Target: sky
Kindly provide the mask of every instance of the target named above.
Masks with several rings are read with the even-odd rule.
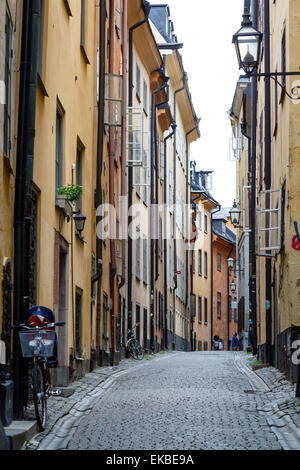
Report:
[[[174,24],[174,32],[177,36],[179,42],[185,43],[181,51],[184,67],[187,73],[190,91],[197,116],[201,119],[200,126],[201,138],[191,145],[191,158],[197,162],[197,170],[214,170],[212,196],[224,207],[231,207],[235,198],[236,183],[235,178],[236,163],[229,160],[229,142],[231,135],[230,121],[227,112],[231,107],[236,86],[240,73],[234,46],[232,42],[232,36],[241,26],[244,0],[170,0],[166,1],[158,0],[150,0],[150,4],[161,4],[165,3],[169,5],[171,18]]]

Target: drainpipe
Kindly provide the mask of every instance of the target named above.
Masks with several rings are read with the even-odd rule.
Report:
[[[256,156],[257,134],[257,78],[253,76],[251,84],[251,134],[251,194],[250,211],[251,223],[250,244],[251,266],[251,276],[249,286],[250,291],[249,294],[251,309],[252,328],[251,341],[253,355],[257,355],[257,310],[256,287],[256,207]],[[252,0],[252,21],[254,28],[257,28],[257,21],[258,9],[257,0]]]
[[[106,48],[106,0],[100,0],[99,19],[99,91],[98,114],[97,145],[97,167],[96,196],[96,210],[102,203],[102,187],[101,183],[103,162],[104,124],[104,109],[105,77],[105,60],[106,56],[105,52]],[[103,271],[102,260],[102,241],[96,234],[96,247],[97,269],[96,275],[92,277],[92,284],[97,281],[97,309],[96,332],[96,348],[99,355],[100,343],[101,304],[101,283]],[[96,225],[101,221],[100,217],[96,215]],[[98,355],[98,362],[99,364],[99,357]]]
[[[111,335],[111,365],[114,365],[115,347],[115,287],[116,265],[116,259],[115,240],[111,235],[110,240],[110,313]],[[110,0],[109,15],[109,73],[114,75],[114,71],[115,25],[115,0]],[[114,158],[115,142],[113,134],[115,129],[110,125],[109,133],[110,131],[109,146],[109,202],[110,206],[115,208],[114,185]],[[115,220],[113,220],[113,215],[110,210],[109,219],[109,223],[110,229],[115,228]]]
[[[124,199],[126,195],[126,139],[127,117],[126,111],[127,107],[127,53],[128,49],[127,44],[127,20],[128,4],[128,0],[123,0],[123,43],[122,64],[123,86],[123,114],[122,127],[121,150],[122,159],[121,164],[121,190],[122,204],[124,203]],[[126,242],[123,233],[122,236],[122,271],[121,280],[119,284],[119,290],[125,285],[126,275]],[[122,212],[123,215],[122,220],[123,224],[125,220],[125,214]],[[122,205],[121,210],[124,211],[125,207]]]
[[[265,186],[266,190],[271,189],[271,93],[270,78],[266,76],[265,81]],[[266,264],[265,269],[266,281],[266,363],[271,365],[272,361],[271,347],[272,335],[272,321],[271,314],[272,316],[271,303],[272,292],[271,283],[271,258],[266,258]],[[264,0],[264,44],[265,72],[266,74],[270,73],[270,9],[269,0]],[[267,203],[270,201],[266,198]]]
[[[151,266],[150,271],[151,275],[150,280],[150,301],[151,299],[150,308],[151,323],[150,334],[150,349],[154,349],[154,296],[155,280],[157,280],[157,273],[158,269],[157,266],[158,260],[154,260],[157,235],[157,220],[153,212],[154,206],[157,211],[158,194],[157,191],[158,184],[155,180],[155,174],[158,175],[158,164],[156,134],[156,108],[163,103],[156,104],[156,95],[166,88],[169,84],[165,83],[152,93],[151,116],[151,232],[154,227],[156,239],[154,239],[154,235],[152,231],[151,236],[151,247],[150,258]],[[154,279],[154,273],[156,270],[156,279]],[[166,76],[165,81],[168,80]]]
[[[213,215],[221,211],[221,205],[219,204],[217,209],[213,211],[211,211],[211,348],[212,350],[213,340],[213,323],[214,325],[213,318],[213,273],[214,275],[213,268]]]
[[[133,32],[148,21],[151,7],[149,3],[143,0],[143,7],[145,15],[145,18],[132,26],[129,30],[129,48],[128,55],[129,59],[128,68],[128,106],[132,108],[133,102]],[[128,299],[128,329],[132,328],[132,239],[129,235],[128,240],[128,287],[127,291]],[[133,169],[130,165],[128,168],[128,209],[130,209],[132,205],[132,198],[133,176]],[[128,218],[128,227],[130,226],[132,221],[132,217],[129,211]]]
[[[164,319],[165,317],[164,326],[164,334],[165,348],[168,349],[168,340],[167,331],[168,323],[167,325],[168,311],[168,291],[167,268],[168,263],[167,254],[167,186],[168,182],[167,171],[167,140],[171,138],[174,134],[176,129],[176,123],[173,121],[171,125],[173,130],[164,138],[164,310],[165,314]]]
[[[39,2],[35,0],[23,0],[22,36],[19,99],[18,136],[15,191],[14,224],[14,323],[17,324],[26,322],[29,305],[29,273],[30,251],[29,237],[31,218],[31,184],[33,176],[33,163],[35,128],[36,88],[37,80],[37,57],[39,30]],[[27,363],[23,361],[16,330],[14,334],[13,349],[14,361],[13,365],[14,371],[14,410],[17,418],[21,417],[24,404],[27,400],[27,378],[28,374]]]

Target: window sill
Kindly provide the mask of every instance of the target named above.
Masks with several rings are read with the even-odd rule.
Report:
[[[72,13],[69,2],[69,0],[64,0],[64,4],[66,8],[66,10],[69,16],[73,16]]]
[[[80,45],[80,48],[85,61],[88,66],[90,63],[90,62],[87,55],[85,48],[83,45]]]
[[[37,84],[40,90],[44,97],[49,97],[48,93],[47,92],[46,88],[42,79],[39,73],[37,75]]]

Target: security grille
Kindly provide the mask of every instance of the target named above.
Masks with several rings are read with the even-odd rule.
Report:
[[[241,128],[240,125],[236,125],[232,127],[232,137],[230,140],[229,153],[230,157],[230,161],[240,161],[241,152],[243,149],[243,136],[241,132]]]
[[[128,107],[127,110],[127,130],[126,134],[127,138],[127,166],[137,167],[138,166],[143,166],[144,150],[144,140],[145,134],[144,129],[144,125],[143,108],[138,108]],[[149,143],[146,143],[146,147],[150,147]]]
[[[109,74],[105,74],[105,94],[104,101],[105,105],[104,112],[104,124],[108,126],[113,126],[122,127],[123,102],[123,88],[122,84],[123,82],[123,78],[121,75]]]
[[[149,186],[151,181],[150,174],[150,132],[144,132],[143,135],[142,161],[138,165],[134,164],[131,166],[134,166],[133,173],[133,186],[141,187],[140,186],[144,187]]]
[[[279,251],[281,247],[281,192],[280,188],[275,190],[266,190],[261,192],[259,198],[259,206],[257,211],[258,221],[258,249],[260,252],[275,251]]]

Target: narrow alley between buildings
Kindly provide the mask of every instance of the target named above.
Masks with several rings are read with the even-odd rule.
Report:
[[[51,401],[53,411],[61,406],[61,417],[57,413],[56,420],[47,432],[39,435],[29,444],[28,449],[47,450],[183,450],[279,450],[287,446],[275,428],[270,425],[270,407],[275,401],[284,402],[293,397],[293,387],[283,379],[275,379],[276,374],[275,369],[260,369],[263,379],[249,368],[250,356],[241,352],[172,352],[161,354],[139,363],[132,361],[122,361],[122,365],[114,368],[98,369],[87,375],[77,398],[78,402],[67,412],[66,402],[73,399],[56,398]],[[91,398],[88,404],[80,399],[80,392]],[[290,448],[298,444],[291,436]],[[110,379],[102,381],[105,375],[111,370]]]

